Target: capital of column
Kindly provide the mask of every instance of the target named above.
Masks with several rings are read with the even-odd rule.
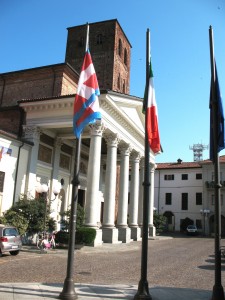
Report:
[[[89,125],[90,129],[90,135],[93,136],[102,136],[102,135],[106,128],[105,124],[100,120],[99,122],[99,120],[97,121],[93,124],[91,124]]]
[[[152,163],[150,163],[150,172],[153,173],[154,173],[156,168],[156,164]]]
[[[59,148],[63,145],[63,141],[62,138],[59,138],[57,137],[54,142],[54,146],[58,148],[59,146]]]
[[[121,139],[118,136],[118,134],[110,132],[111,133],[104,133],[104,135],[103,135],[105,140],[107,144],[107,146],[117,147]]]
[[[127,156],[129,156],[131,152],[133,149],[130,144],[123,143],[119,145],[119,149],[121,154]]]
[[[23,134],[25,138],[31,141],[38,140],[40,140],[40,137],[41,133],[42,133],[40,128],[36,126],[33,126],[23,125]]]
[[[139,162],[141,158],[141,157],[140,153],[136,151],[132,151],[131,154],[130,159],[131,157],[131,160],[135,162]]]

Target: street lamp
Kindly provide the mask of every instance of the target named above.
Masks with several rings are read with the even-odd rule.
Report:
[[[204,215],[204,236],[207,232],[208,235],[208,223],[207,218],[210,213],[210,210],[208,209],[200,209],[200,212],[203,217]],[[206,227],[207,225],[207,229],[206,231]]]
[[[46,223],[47,205],[47,195],[49,188],[47,184],[43,184],[39,183],[35,188],[37,193],[41,195],[41,196],[45,201],[44,221],[44,232],[46,232]],[[52,190],[53,193],[55,197],[53,200],[55,200],[55,199],[60,192],[61,188],[61,184],[60,182],[56,182],[53,187]]]
[[[62,186],[60,182],[58,180],[54,185],[52,191],[55,196],[55,199],[60,192],[62,187]]]
[[[44,232],[46,232],[46,221],[47,205],[47,195],[48,189],[49,189],[47,184],[43,184],[39,183],[36,187],[36,192],[41,195],[42,199],[43,198],[45,202],[44,218]]]

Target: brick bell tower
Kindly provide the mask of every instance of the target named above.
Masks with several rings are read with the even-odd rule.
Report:
[[[93,23],[89,23],[89,47],[99,84],[99,89],[107,89],[127,94],[130,92],[130,71],[131,45],[126,36],[117,19]],[[85,50],[86,32],[86,24],[83,25],[67,28],[68,32],[65,62],[69,63],[79,74],[83,62]]]

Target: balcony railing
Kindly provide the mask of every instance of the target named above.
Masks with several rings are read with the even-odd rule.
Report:
[[[205,184],[206,188],[210,188],[208,189],[213,188],[215,187],[215,181],[205,181]],[[224,188],[225,188],[225,181],[220,181],[221,187]]]

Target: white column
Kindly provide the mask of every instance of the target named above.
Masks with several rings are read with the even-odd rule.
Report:
[[[55,219],[57,222],[57,230],[60,230],[60,222],[59,224],[60,218],[58,208],[58,201],[62,201],[58,199],[58,194],[55,198],[54,192],[53,194],[53,189],[58,183],[59,167],[60,157],[61,147],[63,143],[61,138],[56,138],[55,142],[54,143],[54,151],[53,166],[52,177],[52,181],[50,189],[50,195],[52,196],[49,198],[54,200],[52,201],[51,202],[51,217]]]
[[[124,144],[118,146],[121,154],[120,171],[120,182],[118,208],[117,226],[119,230],[119,239],[123,242],[130,242],[131,231],[130,230],[127,225],[128,205],[128,195],[129,173],[129,156],[132,149],[131,149],[130,145]]]
[[[154,182],[155,164],[150,164],[150,194],[149,211],[149,236],[150,236],[154,237],[156,234],[156,230],[154,225],[153,224],[153,220],[154,196]]]
[[[138,204],[139,184],[139,170],[140,154],[135,151],[131,153],[131,173],[130,194],[129,215],[129,226],[131,229],[131,239],[136,240],[140,239],[140,228],[138,228]]]
[[[87,182],[87,192],[86,196],[85,217],[85,225],[89,227],[97,228],[97,217],[99,212],[100,206],[98,199],[99,188],[100,170],[101,148],[102,139],[102,135],[104,128],[103,124],[101,122],[97,122],[89,127],[91,128],[90,133],[91,137],[89,155],[88,167]]]
[[[115,200],[116,188],[117,154],[117,148],[119,141],[117,134],[112,133],[108,133],[104,135],[107,145],[107,151],[106,174],[104,199],[103,227],[103,242],[114,243],[118,243],[118,230],[115,226]]]
[[[139,184],[139,197],[138,214],[138,223],[139,227],[142,227],[143,223],[143,190],[144,174],[144,166],[145,160],[143,156],[140,161],[140,165]]]
[[[38,152],[39,148],[40,138],[41,131],[39,127],[33,126],[23,126],[24,134],[25,139],[33,143],[34,144],[31,149],[30,158],[28,169],[28,176],[26,186],[28,187],[26,188],[28,197],[35,198],[36,175],[37,164],[38,158]]]
[[[106,173],[105,187],[104,200],[104,208],[103,223],[103,227],[112,227],[110,228],[114,227],[115,215],[115,204],[116,182],[116,178],[117,156],[117,148],[119,140],[116,134],[111,133],[111,134],[104,135],[104,137],[107,143],[107,152]]]

